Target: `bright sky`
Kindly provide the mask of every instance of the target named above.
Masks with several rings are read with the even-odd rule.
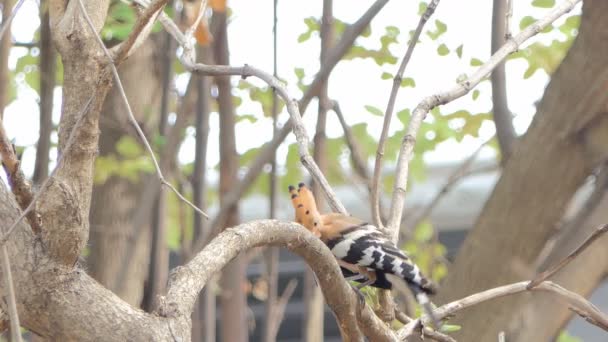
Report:
[[[415,78],[416,88],[402,88],[397,99],[396,111],[408,108],[413,109],[424,97],[453,86],[458,76],[475,70],[469,65],[472,57],[485,61],[490,55],[491,0],[469,0],[465,9],[460,1],[443,1],[425,28],[434,30],[436,18],[447,24],[448,31],[435,42],[423,35],[406,70],[405,76]],[[371,115],[363,108],[371,104],[384,112],[393,80],[381,80],[380,75],[384,71],[394,74],[398,65],[377,66],[373,61],[359,60],[340,62],[330,77],[329,97],[339,101],[349,124],[368,122],[368,133],[376,137],[380,135],[382,119]],[[319,38],[315,35],[304,43],[297,43],[297,37],[306,30],[304,18],[321,15],[322,1],[279,1],[278,18],[279,75],[288,82],[288,87],[293,97],[298,98],[302,95],[297,86],[294,68],[303,68],[307,74],[306,82],[311,80],[319,66]],[[272,72],[272,1],[229,0],[229,5],[234,10],[229,27],[229,38],[232,64],[237,65],[246,63]],[[18,81],[18,98],[7,107],[5,114],[5,126],[10,137],[15,137],[17,145],[29,146],[23,158],[23,165],[27,175],[33,171],[36,144],[38,137],[38,109],[36,93],[25,85],[21,77]],[[524,81],[522,76],[528,65],[522,60],[514,60],[507,64],[509,106],[515,116],[516,129],[520,134],[525,131],[535,111],[534,102],[541,97],[548,78],[541,70]],[[399,44],[393,45],[392,51],[400,59],[406,49],[407,32],[415,28],[418,21],[418,1],[391,1],[384,7],[372,23],[372,36],[358,40],[368,47],[379,46],[379,38],[388,24],[398,27],[402,33]],[[246,101],[238,109],[239,114],[252,114],[260,119],[255,123],[244,121],[237,124],[237,148],[241,153],[270,139],[271,120],[262,116],[259,104]],[[16,41],[30,41],[38,27],[37,1],[27,0],[13,22],[13,36]],[[462,143],[448,142],[426,156],[428,162],[453,161],[467,157],[480,143],[480,139],[465,139]],[[464,108],[472,113],[491,111],[491,86],[486,80],[476,88],[481,91],[478,101],[473,101],[470,94],[443,107],[442,113]],[[367,9],[371,1],[334,0],[334,15],[342,21],[353,22]],[[514,34],[518,32],[520,19],[525,16],[542,17],[548,10],[531,7],[530,1],[515,3],[511,27]],[[219,161],[218,146],[218,116],[212,114],[209,153],[209,165],[214,165]],[[183,163],[194,159],[194,139],[191,131],[178,156]],[[435,52],[440,43],[444,43],[452,50],[463,44],[463,55],[460,60],[455,53],[442,57]],[[343,134],[335,116],[329,115],[327,135],[334,138]],[[18,58],[28,51],[23,48],[12,48],[9,67],[14,68]],[[562,34],[556,33],[534,37],[531,41],[550,41]],[[489,123],[482,127],[482,139],[494,134],[493,125]],[[58,121],[61,89],[57,87],[54,120]],[[306,115],[305,120],[310,136],[314,128],[314,115]],[[283,144],[278,155],[279,161],[284,160],[288,148]],[[399,120],[392,120],[392,131],[402,128]],[[183,89],[185,83],[183,78],[175,84],[178,89]],[[316,101],[309,106],[309,114],[316,111]],[[287,113],[281,113],[281,123],[287,119]],[[288,142],[296,140],[290,135]]]

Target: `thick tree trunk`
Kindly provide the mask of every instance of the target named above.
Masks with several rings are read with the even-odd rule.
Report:
[[[223,341],[238,342],[244,342],[248,340],[247,308],[246,298],[243,286],[245,279],[245,272],[246,266],[244,258],[236,258],[228,264],[222,273],[221,284],[221,300],[222,310],[220,319],[221,325],[221,337]],[[236,149],[235,124],[235,112],[232,100],[230,77],[216,77],[216,82],[218,89],[218,100],[220,120],[220,199],[223,203],[223,198],[237,182],[238,160]],[[214,12],[214,18],[217,22],[218,32],[215,38],[213,49],[216,63],[222,65],[229,65],[229,53],[227,31],[227,20],[226,13]],[[233,205],[224,226],[229,227],[236,225],[239,221],[238,205]]]
[[[608,22],[604,19],[608,12],[608,2],[599,0],[589,0],[584,3],[583,16],[579,34],[566,58],[551,79],[533,122],[525,135],[516,146],[496,186],[476,224],[461,248],[439,295],[439,302],[455,299],[488,288],[528,278],[532,265],[563,214],[565,207],[576,190],[590,173],[593,167],[605,158],[608,144],[608,115],[606,115],[608,68],[605,57],[608,52]],[[456,321],[464,326],[457,338],[464,341],[495,341],[498,332],[507,328],[524,299],[519,297],[503,299],[477,306],[465,312]],[[488,321],[488,312],[493,314]]]
[[[135,182],[121,176],[112,176],[106,181],[94,186],[90,218],[91,224],[90,256],[87,260],[91,275],[103,285],[132,305],[139,306],[142,299],[144,282],[148,272],[150,237],[150,229],[139,229],[140,235],[134,236],[140,225],[149,225],[149,222],[132,222],[138,207],[140,194],[147,185],[144,181],[146,177],[142,176]],[[133,111],[140,123],[146,121],[146,115],[152,114],[156,117],[159,110],[161,81],[158,73],[152,72],[156,67],[158,45],[153,40],[149,40],[120,67],[119,72]],[[101,157],[113,156],[120,160],[116,147],[117,142],[127,135],[137,140],[132,127],[127,121],[127,112],[115,87],[109,94],[104,104],[102,116],[100,120],[101,135],[99,147]],[[136,250],[128,264],[127,277],[122,285],[118,283],[119,273],[125,262],[126,251],[132,248]],[[148,123],[147,127],[155,127]]]

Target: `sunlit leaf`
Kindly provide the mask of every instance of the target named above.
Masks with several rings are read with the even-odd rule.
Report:
[[[382,116],[385,114],[381,110],[373,106],[369,105],[364,105],[365,109],[370,113],[376,116]]]

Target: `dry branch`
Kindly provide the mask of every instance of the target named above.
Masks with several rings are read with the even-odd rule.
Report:
[[[393,112],[396,98],[402,82],[403,74],[421,34],[424,26],[434,12],[439,3],[439,0],[433,0],[428,5],[426,10],[420,18],[414,34],[411,39],[405,54],[402,60],[396,75],[394,76],[392,89],[384,116],[383,128],[379,139],[372,181],[372,195],[371,199],[372,211],[372,215],[375,225],[381,229],[385,229],[381,218],[380,207],[380,183],[382,164],[382,159],[384,155],[384,149]],[[396,242],[398,235],[393,233],[393,240]]]
[[[23,173],[20,167],[20,162],[15,153],[14,147],[9,140],[3,125],[2,119],[0,117],[0,154],[3,166],[7,175],[8,181],[12,191],[21,209],[24,210],[32,203],[33,193],[31,185]],[[34,209],[27,214],[27,218],[30,225],[35,233],[40,233],[41,227],[40,218],[36,211]]]
[[[560,262],[558,264],[539,274],[530,282],[528,286],[528,290],[532,289],[553,275],[573,260],[589,246],[596,240],[601,236],[608,231],[608,224],[604,224],[596,229],[581,245],[565,258]]]
[[[111,58],[115,64],[119,64],[141,45],[147,38],[151,32],[152,28],[157,16],[161,13],[168,0],[155,0],[148,7],[143,10],[133,27],[128,37],[121,43],[113,48],[111,52],[112,57]]]
[[[397,237],[402,216],[405,198],[409,168],[409,161],[412,156],[418,130],[427,113],[435,107],[452,101],[466,94],[491,73],[496,66],[510,54],[518,50],[519,46],[527,40],[540,32],[558,18],[572,9],[580,0],[567,0],[554,8],[543,18],[528,27],[511,39],[502,47],[485,63],[472,74],[449,90],[432,95],[424,99],[414,110],[400,149],[398,160],[388,225],[393,237]]]
[[[444,305],[434,310],[434,314],[438,319],[442,320],[452,316],[458,312],[469,307],[494,299],[510,295],[531,291],[543,291],[553,293],[567,302],[576,313],[604,330],[608,331],[608,316],[583,297],[560,286],[552,282],[548,281],[542,282],[533,288],[528,289],[529,281],[520,282],[498,287],[477,293],[453,302]],[[398,332],[400,340],[405,340],[416,329],[412,329],[419,324],[428,325],[431,319],[426,315],[409,323]]]
[[[11,24],[12,21],[16,14],[17,13],[24,2],[24,0],[19,0],[15,5],[9,17],[4,20],[0,29],[0,38],[1,40],[5,32]]]

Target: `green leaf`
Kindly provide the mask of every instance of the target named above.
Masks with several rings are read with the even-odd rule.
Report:
[[[131,136],[122,136],[116,144],[116,149],[119,154],[123,157],[128,159],[133,158],[140,156],[143,152],[143,150],[139,143]]]
[[[457,56],[460,58],[462,58],[463,48],[463,44],[461,44],[461,45],[457,47],[455,51],[456,51]]]
[[[419,3],[418,14],[419,16],[423,15],[425,12],[428,6],[428,4],[426,2],[422,1]]]
[[[555,0],[535,0],[532,2],[532,6],[543,8],[550,8],[554,7],[555,3]]]
[[[373,115],[382,117],[384,114],[381,110],[373,106],[369,105],[366,105],[364,106],[367,111]]]
[[[248,121],[251,123],[255,123],[259,120],[254,115],[250,114],[241,114],[236,117],[236,122],[247,121]]]
[[[537,19],[533,17],[529,16],[526,16],[522,18],[519,25],[520,30],[523,30],[537,21]]]
[[[445,56],[449,54],[450,50],[449,49],[445,44],[441,44],[437,49],[437,53],[441,56]]]
[[[477,100],[478,96],[479,98],[480,92],[480,91],[476,89],[475,89],[472,94],[472,98],[473,100]]]
[[[392,79],[394,76],[391,74],[387,72],[383,72],[381,76],[381,79],[385,80],[390,79]]]
[[[483,65],[483,63],[480,59],[474,58],[472,58],[470,62],[470,65],[473,66],[479,66]]]
[[[445,333],[449,333],[456,332],[461,330],[461,326],[457,325],[449,324],[443,324],[441,327],[441,332]]]
[[[414,79],[407,77],[403,79],[402,78],[401,85],[403,87],[410,87],[414,88],[416,85]]]
[[[435,29],[432,31],[427,31],[427,35],[433,40],[437,39],[447,31],[447,25],[439,20],[435,20]]]
[[[414,235],[414,240],[418,242],[424,242],[428,241],[432,238],[433,234],[433,228],[429,221],[423,221],[419,226],[415,228]]]

